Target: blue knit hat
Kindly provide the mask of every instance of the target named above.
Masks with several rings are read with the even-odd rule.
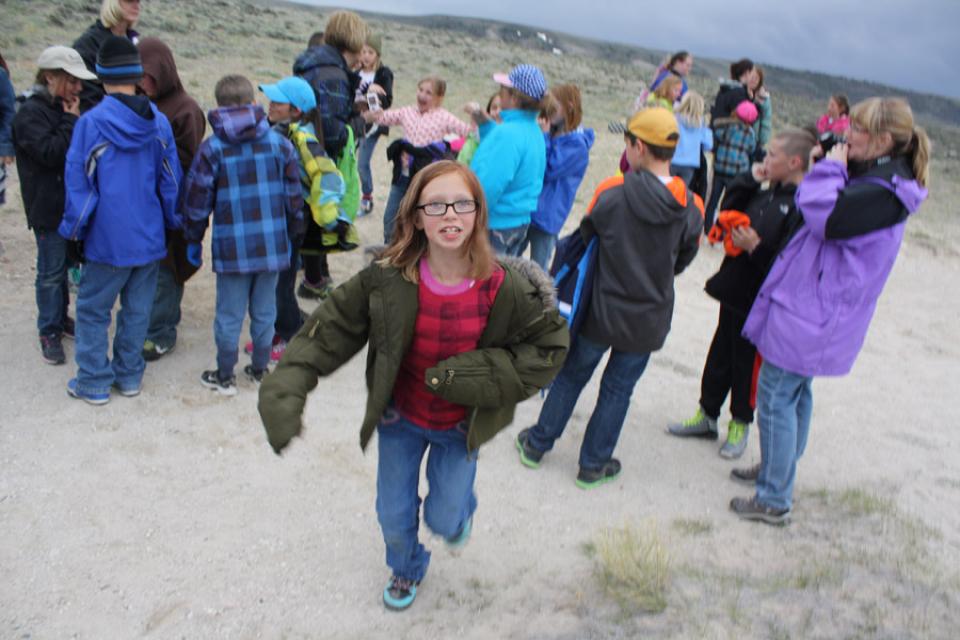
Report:
[[[526,64],[521,64],[514,67],[509,74],[498,73],[493,76],[494,81],[504,86],[514,88],[526,95],[537,100],[542,100],[547,90],[547,83],[540,69],[535,66]]]
[[[137,84],[142,78],[144,73],[139,52],[136,46],[127,38],[111,35],[102,45],[97,55],[95,70],[98,77],[103,84]]]

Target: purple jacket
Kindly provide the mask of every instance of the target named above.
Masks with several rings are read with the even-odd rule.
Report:
[[[803,376],[844,375],[849,372],[861,348],[878,299],[894,263],[901,243],[908,214],[915,212],[928,193],[914,179],[904,159],[882,159],[863,175],[850,180],[845,167],[829,159],[817,163],[798,189],[796,201],[805,223],[774,262],[748,317],[742,334],[755,345],[764,359],[781,368]]]

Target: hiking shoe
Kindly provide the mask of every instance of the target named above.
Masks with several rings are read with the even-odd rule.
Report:
[[[68,316],[65,316],[63,322],[62,329],[63,327],[62,338],[75,339],[75,323],[74,319]]]
[[[255,369],[252,364],[249,364],[244,367],[243,372],[248,379],[249,380],[257,384],[261,383],[264,377],[268,373],[268,369]]]
[[[745,468],[735,468],[731,470],[730,477],[735,481],[748,485],[755,485],[757,481],[762,463],[758,463],[753,466]]]
[[[156,361],[173,351],[175,347],[175,343],[169,346],[165,346],[155,343],[150,340],[146,340],[143,347],[142,356],[146,362],[151,362]]]
[[[673,435],[680,437],[692,437],[716,440],[718,438],[717,423],[716,419],[711,418],[705,414],[702,407],[698,407],[695,415],[691,418],[683,422],[677,423],[672,423],[668,425],[668,432]]]
[[[576,481],[576,486],[582,489],[590,489],[598,487],[615,479],[621,473],[621,463],[616,458],[612,458],[600,468],[595,470],[580,468]]]
[[[731,500],[730,505],[730,509],[742,519],[754,521],[759,521],[776,525],[784,525],[790,522],[791,509],[777,509],[764,505],[757,500],[755,496],[750,497],[736,497]]]
[[[227,396],[234,396],[237,394],[236,379],[234,375],[224,379],[220,377],[218,370],[207,370],[202,373],[201,378],[201,382],[204,387],[216,391],[222,395]]]
[[[54,365],[60,365],[65,364],[66,358],[60,335],[55,335],[41,336],[39,338],[41,348],[42,358],[47,364]]]
[[[463,548],[471,537],[472,529],[472,515],[466,521],[459,532],[453,536],[444,540],[449,549],[454,550],[458,550]]]
[[[733,418],[728,425],[727,440],[718,452],[720,456],[727,459],[737,459],[741,457],[746,449],[749,431],[749,424]]]
[[[272,343],[270,360],[273,362],[278,362],[282,357],[288,343],[277,335],[275,335]],[[253,355],[254,346],[252,341],[248,341],[244,347],[244,352],[248,355]]]
[[[538,450],[532,447],[529,443],[529,434],[534,427],[530,427],[522,430],[517,436],[515,443],[519,453],[521,463],[529,468],[534,469],[538,468],[544,452]]]
[[[79,391],[77,388],[77,382],[76,378],[71,378],[67,384],[67,393],[73,398],[83,400],[89,404],[97,406],[108,404],[110,397],[109,393],[92,393]]]
[[[135,397],[140,394],[142,389],[142,384],[135,387],[124,387],[115,382],[112,386],[120,395],[129,398]]]
[[[386,608],[393,611],[401,611],[410,607],[415,599],[419,582],[399,577],[394,574],[383,592],[383,602]]]
[[[306,299],[323,300],[333,291],[333,280],[329,277],[325,277],[317,284],[308,283],[306,280],[302,280],[297,290],[297,296]]]

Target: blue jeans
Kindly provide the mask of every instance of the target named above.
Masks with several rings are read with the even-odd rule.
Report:
[[[537,264],[545,271],[549,271],[549,262],[554,250],[557,240],[557,235],[549,233],[530,225],[527,231],[527,235],[523,245],[518,255],[523,253],[529,243],[530,248],[530,259]]]
[[[757,397],[757,406],[761,453],[761,466],[756,485],[756,497],[762,504],[777,509],[791,509],[797,462],[804,452],[809,432],[812,410],[812,378],[795,374],[764,361],[759,374]]]
[[[383,224],[384,230],[384,243],[389,244],[393,235],[396,217],[401,202],[408,189],[410,182],[410,177],[400,176],[396,184],[392,184],[384,212]]]
[[[296,246],[292,248],[290,266],[279,273],[276,290],[276,310],[275,333],[283,340],[289,342],[303,324],[303,316],[295,292],[297,275],[299,267],[299,250]]]
[[[184,285],[177,282],[173,272],[170,268],[164,265],[159,265],[156,290],[153,302],[146,339],[166,349],[172,348],[175,344],[177,339],[177,327],[181,319],[181,304],[184,291]]]
[[[448,539],[458,534],[478,506],[473,488],[476,471],[476,456],[468,454],[465,433],[460,427],[443,431],[420,428],[392,409],[387,409],[378,426],[378,460],[376,508],[386,547],[386,562],[396,576],[412,580],[422,580],[428,569],[430,554],[418,540],[420,500],[418,484],[422,459],[429,446],[426,473],[430,491],[424,500],[423,518],[428,527],[435,533]]]
[[[66,316],[69,300],[67,271],[69,266],[66,255],[66,241],[58,232],[34,229],[37,246],[37,255],[35,288],[38,313],[37,323],[39,336],[61,335],[63,331],[63,323]]]
[[[623,425],[635,385],[645,370],[650,354],[632,354],[613,349],[602,376],[598,400],[588,423],[579,455],[579,465],[582,469],[599,470],[611,459]],[[528,443],[539,451],[548,452],[562,434],[580,395],[603,356],[610,347],[593,342],[579,334],[572,345],[562,368],[549,390],[537,423],[530,432]]]
[[[374,151],[380,136],[376,134],[369,137],[362,137],[359,145],[358,162],[358,169],[360,178],[362,195],[369,196],[373,195],[373,187],[372,174],[370,165]]]
[[[525,246],[529,224],[525,224],[517,227],[501,229],[490,229],[489,234],[490,242],[493,249],[496,254],[510,256],[519,256],[522,252]]]
[[[76,335],[77,391],[84,394],[105,394],[115,384],[122,389],[136,389],[140,387],[145,366],[142,354],[157,282],[158,262],[136,267],[116,267],[102,263],[88,262],[84,265],[76,303]],[[117,315],[113,349],[113,362],[108,359],[108,333],[113,306],[119,294],[121,307]]]
[[[217,273],[217,292],[214,334],[217,350],[217,364],[220,378],[224,379],[232,376],[238,360],[238,346],[243,321],[249,305],[250,332],[253,343],[252,365],[254,369],[263,370],[269,364],[276,316],[276,292],[278,272],[240,273]]]

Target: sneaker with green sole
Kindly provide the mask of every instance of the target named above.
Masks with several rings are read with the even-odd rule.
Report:
[[[727,440],[718,452],[720,456],[727,459],[737,459],[741,457],[746,450],[749,431],[749,424],[733,418],[728,425]]]
[[[703,410],[703,408],[698,406],[696,414],[691,418],[682,422],[669,424],[667,429],[670,434],[680,437],[692,437],[716,440],[718,437],[717,420],[708,416]]]
[[[531,469],[538,469],[544,452],[538,450],[532,447],[529,443],[529,434],[532,429],[532,427],[521,430],[515,441],[519,454],[521,463]]]
[[[580,468],[576,481],[576,486],[582,489],[586,490],[595,488],[612,481],[618,477],[622,469],[620,461],[615,458],[612,458],[599,469],[590,469]]]

